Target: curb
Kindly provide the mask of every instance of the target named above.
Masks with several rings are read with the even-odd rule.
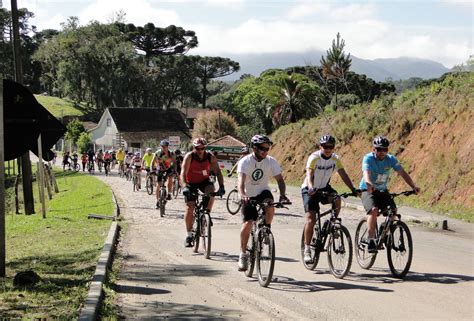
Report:
[[[111,262],[115,248],[119,228],[115,218],[111,225],[108,235],[106,239],[99,258],[94,275],[90,284],[90,288],[84,305],[80,312],[79,320],[88,321],[96,320],[103,297],[102,287],[107,275],[107,268]],[[112,190],[112,199],[115,205],[115,210],[114,217],[117,218],[120,214],[120,210],[115,195]]]

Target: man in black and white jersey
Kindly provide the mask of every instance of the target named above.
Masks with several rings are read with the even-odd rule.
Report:
[[[307,160],[306,169],[306,176],[302,185],[302,195],[304,208],[306,215],[306,222],[304,230],[305,245],[304,254],[304,262],[311,263],[312,259],[310,245],[316,220],[316,213],[319,213],[319,203],[325,204],[329,204],[331,201],[330,197],[322,195],[316,191],[322,191],[331,193],[336,192],[329,184],[332,175],[336,170],[344,182],[353,193],[358,193],[352,183],[341,163],[339,156],[333,152],[336,142],[335,138],[329,135],[325,135],[320,138],[319,143],[320,149],[312,153]],[[339,198],[336,202],[336,212],[339,213],[341,205],[341,201]]]

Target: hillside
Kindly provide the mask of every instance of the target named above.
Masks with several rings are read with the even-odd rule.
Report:
[[[78,105],[69,100],[56,97],[39,95],[35,95],[35,97],[40,104],[42,105],[51,113],[57,118],[61,118],[65,116],[80,116],[84,114],[83,110],[86,110],[86,107],[82,105]]]
[[[474,72],[457,75],[451,75],[428,86],[404,93],[398,96],[380,98],[370,104],[356,105],[353,109],[335,113],[326,113],[324,116],[281,127],[271,135],[275,143],[271,153],[282,163],[285,178],[294,183],[301,183],[304,173],[305,163],[310,151],[315,149],[314,142],[324,133],[332,133],[339,141],[336,152],[341,156],[344,165],[353,181],[358,184],[361,178],[361,162],[363,155],[369,152],[372,138],[380,133],[388,136],[392,143],[390,152],[395,155],[422,190],[421,195],[407,199],[410,204],[434,211],[442,212],[474,222],[474,131]],[[407,186],[395,173],[391,180],[393,190],[402,190]],[[333,184],[340,184],[339,178]]]

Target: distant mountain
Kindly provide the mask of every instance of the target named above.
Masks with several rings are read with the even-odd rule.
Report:
[[[419,77],[424,79],[437,78],[450,70],[437,62],[431,60],[406,57],[381,59],[369,60],[351,56],[352,60],[351,70],[360,74],[364,74],[377,81],[383,81],[390,77],[394,80],[405,79],[412,77]],[[219,79],[230,81],[238,79],[244,74],[251,74],[257,76],[265,70],[272,68],[278,68],[282,69],[295,66],[318,65],[321,58],[326,53],[318,50],[313,50],[301,53],[275,53],[253,54],[244,54],[230,55],[226,54],[222,55],[240,63],[241,68],[240,72]]]

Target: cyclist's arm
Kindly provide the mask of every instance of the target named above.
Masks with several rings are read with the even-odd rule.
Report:
[[[408,173],[401,167],[397,172],[413,190],[417,193],[420,191],[419,187],[417,187],[415,183],[413,181]]]
[[[187,185],[186,178],[191,162],[191,158],[192,154],[190,153],[188,153],[184,158],[180,175],[180,180],[181,186],[183,186]]]
[[[353,192],[356,190],[352,183],[352,182],[349,177],[344,168],[340,168],[338,171],[338,173],[343,181],[349,189]]]
[[[312,191],[314,188],[314,169],[308,167],[306,170],[306,181],[308,188],[309,191]]]
[[[374,189],[373,187],[373,183],[371,179],[371,171],[369,170],[364,170],[363,173],[363,178],[367,186],[367,191],[370,193],[372,193]]]
[[[280,193],[280,198],[283,199],[287,199],[286,194],[286,185],[282,175],[280,174],[277,175],[273,177],[277,180],[275,181],[277,181]]]
[[[244,201],[248,201],[248,197],[246,194],[245,190],[245,186],[246,174],[244,173],[238,173],[238,183],[237,183],[239,194],[242,200]]]
[[[218,164],[217,159],[213,154],[211,157],[211,169],[214,173],[216,176],[218,180],[219,186],[222,187],[224,186],[224,182],[221,170],[220,169]]]

